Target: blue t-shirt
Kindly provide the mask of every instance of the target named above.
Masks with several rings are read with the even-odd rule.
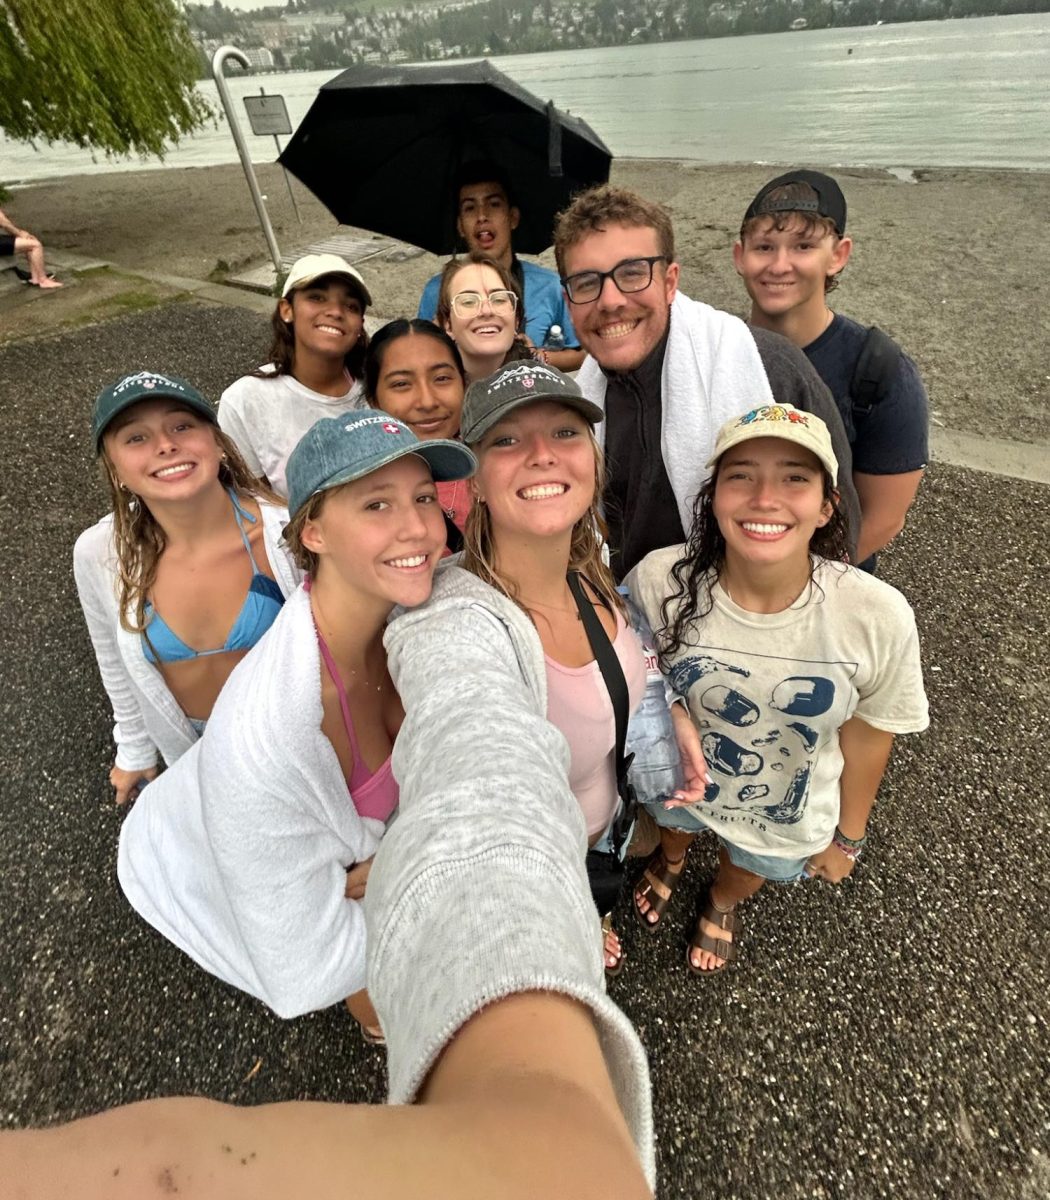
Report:
[[[837,313],[827,329],[804,349],[805,354],[830,390],[843,420],[852,450],[854,472],[875,475],[900,474],[922,469],[928,458],[928,410],[927,396],[915,364],[905,353],[901,354],[896,375],[886,395],[874,404],[869,413],[855,413],[849,388],[868,332],[867,327]]]
[[[521,270],[525,305],[525,332],[537,348],[545,346],[551,326],[559,325],[563,332],[566,348],[578,348],[579,345],[557,273],[528,261],[515,260],[515,266]],[[417,315],[420,319],[433,320],[436,313],[440,282],[440,272],[428,281],[422,294]]]

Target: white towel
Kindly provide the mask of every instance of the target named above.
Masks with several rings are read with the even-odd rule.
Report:
[[[344,899],[346,867],[371,857],[378,846],[384,824],[357,815],[333,747],[321,730],[322,707],[319,654],[308,595],[300,588],[290,597],[268,633],[234,671],[216,703],[203,738],[142,793],[122,829],[117,869],[122,888],[140,915],[209,972],[266,1002],[279,1016],[290,1017],[333,1004],[365,986],[365,926],[360,904]]]
[[[691,299],[679,292],[672,303],[669,334],[662,374],[661,452],[685,531],[692,525],[692,507],[697,493],[709,474],[706,464],[711,455],[718,430],[726,421],[762,404],[774,402],[766,372],[749,327],[737,317]],[[588,355],[576,378],[585,395],[604,409],[607,381],[596,361]],[[604,447],[604,423],[595,431]]]

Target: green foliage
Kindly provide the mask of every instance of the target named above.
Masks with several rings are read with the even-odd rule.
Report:
[[[1,206],[7,203],[11,200],[12,196],[11,192],[0,182],[0,206]]]
[[[0,0],[0,125],[11,139],[62,140],[120,155],[133,154],[162,156],[170,143],[203,125],[210,115],[209,106],[194,88],[199,61],[184,20],[172,0],[35,0]]]

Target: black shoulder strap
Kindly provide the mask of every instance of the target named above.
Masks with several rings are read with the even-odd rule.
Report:
[[[616,736],[616,769],[618,788],[626,806],[627,771],[631,761],[625,754],[629,704],[628,687],[618,658],[601,622],[585,594],[577,572],[569,572],[567,578],[589,641],[607,688],[614,709]]]
[[[450,553],[455,554],[461,551],[464,546],[464,539],[462,534],[451,518],[448,513],[443,511],[446,530],[446,543]]]
[[[884,398],[897,371],[902,351],[892,338],[876,326],[871,326],[868,331],[856,364],[850,387],[850,394],[854,413],[867,414],[875,404]]]

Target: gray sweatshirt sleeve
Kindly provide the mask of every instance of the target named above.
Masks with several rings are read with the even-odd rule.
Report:
[[[861,521],[860,504],[853,481],[852,453],[844,424],[830,391],[803,352],[786,338],[769,330],[750,327],[767,375],[775,401],[789,404],[819,416],[828,426],[839,467],[838,482],[842,508],[848,520],[851,555],[855,556]]]
[[[550,990],[576,998],[591,1008],[609,1072],[651,1186],[655,1180],[650,1091],[644,1049],[628,1020],[605,995],[599,920],[589,892],[584,864],[586,837],[582,815],[567,782],[568,748],[561,734],[548,722],[527,685],[506,626],[480,605],[410,611],[391,624],[386,637],[389,667],[407,713],[392,760],[401,791],[399,815],[380,844],[365,901],[369,946],[369,991],[388,1037],[389,1098],[394,1104],[412,1101],[438,1056],[460,1026],[489,1003],[520,991]]]

